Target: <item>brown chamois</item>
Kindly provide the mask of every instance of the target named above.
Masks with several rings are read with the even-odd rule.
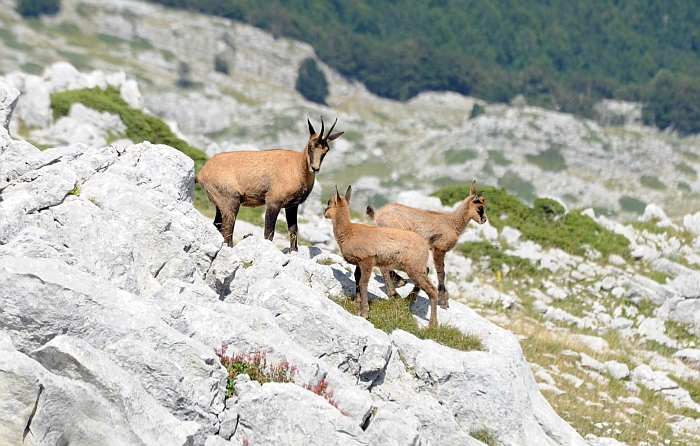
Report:
[[[476,181],[473,181],[469,196],[465,198],[454,212],[444,212],[424,210],[395,203],[387,204],[375,212],[371,205],[367,207],[367,215],[374,220],[378,226],[398,228],[414,231],[422,236],[430,245],[438,279],[439,301],[440,307],[449,308],[448,294],[444,284],[445,273],[444,268],[444,259],[446,252],[454,247],[471,219],[482,225],[486,220],[483,190],[476,193]],[[389,277],[385,275],[386,280],[396,280],[401,278],[390,270]]]
[[[214,224],[221,233],[229,246],[233,246],[233,232],[240,206],[255,207],[266,205],[264,237],[269,240],[273,240],[276,221],[280,210],[284,207],[290,241],[290,250],[297,251],[297,214],[298,206],[305,201],[314,186],[315,176],[319,171],[324,157],[329,149],[329,143],[340,136],[345,132],[331,133],[337,122],[337,118],[325,137],[323,119],[321,131],[318,135],[307,118],[310,137],[302,152],[281,149],[260,151],[240,151],[220,153],[208,160],[196,177],[196,181],[201,185],[216,208]]]
[[[388,271],[395,268],[406,272],[416,285],[427,293],[429,297],[431,310],[429,327],[437,326],[437,305],[438,291],[428,278],[426,267],[430,252],[430,248],[427,242],[415,232],[393,228],[385,228],[350,222],[349,203],[352,191],[349,185],[344,197],[340,196],[336,187],[336,192],[328,201],[324,216],[332,220],[334,235],[345,261],[355,265],[356,294],[353,302],[360,305],[360,316],[367,318],[369,309],[367,289],[373,266],[379,267],[389,287]]]

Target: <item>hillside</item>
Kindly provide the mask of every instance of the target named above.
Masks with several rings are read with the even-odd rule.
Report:
[[[374,445],[379,437],[396,444],[485,444],[694,445],[700,438],[700,306],[699,139],[642,125],[640,103],[607,101],[598,104],[599,122],[523,104],[492,104],[454,93],[424,93],[405,103],[379,98],[319,62],[331,88],[327,107],[307,101],[294,89],[299,69],[315,52],[306,44],[274,37],[248,25],[132,1],[64,0],[60,15],[25,21],[13,13],[13,1],[0,0],[2,74],[0,80],[0,375],[0,388],[18,389],[0,402],[2,438],[46,438],[54,445],[62,433],[76,443],[163,444],[152,439],[167,435],[175,445],[190,440],[196,444],[315,444],[311,441]],[[424,294],[415,300],[387,301],[383,279],[373,276],[371,316],[393,302],[416,329],[387,329],[375,320],[361,321],[344,298],[354,291],[350,265],[339,258],[329,221],[322,218],[322,197],[352,182],[357,210],[389,200],[446,211],[465,196],[463,184],[475,179],[485,190],[488,224],[469,226],[445,261],[452,308],[437,311],[442,324],[481,341],[481,350],[459,351],[423,338],[420,329],[429,315]],[[279,252],[287,244],[282,223],[274,244],[263,241],[261,227],[237,221],[234,249],[225,248],[209,220],[193,207],[192,174],[205,153],[284,146],[300,149],[307,139],[306,117],[316,122],[320,115],[347,133],[332,143],[314,190],[300,213],[300,254]],[[260,385],[242,378],[228,380],[219,355],[224,350],[249,362],[264,350],[283,375],[298,366],[296,381]],[[130,133],[135,121],[153,123],[154,134]],[[215,70],[217,57],[229,61],[228,74]],[[290,423],[309,437],[288,437]],[[83,100],[58,107],[57,96]],[[259,224],[259,214],[253,211],[243,219]],[[153,142],[163,137],[180,151]],[[95,432],[114,432],[110,438],[89,436]],[[323,399],[325,383],[334,395]]]
[[[258,29],[224,19],[199,16],[134,1],[102,2],[91,0],[64,0],[61,14],[25,22],[14,11],[14,1],[2,0],[0,19],[5,26],[0,46],[5,74],[19,71],[40,74],[56,60],[67,60],[83,72],[99,69],[123,73],[139,83],[134,105],[148,109],[176,127],[176,133],[211,156],[218,151],[251,148],[299,148],[305,143],[306,118],[339,118],[338,129],[347,132],[327,158],[318,180],[325,186],[354,184],[357,209],[395,199],[400,191],[413,189],[428,194],[445,185],[472,181],[502,187],[529,202],[536,196],[554,196],[570,208],[594,208],[598,213],[622,219],[636,218],[650,202],[660,204],[673,219],[700,209],[700,165],[698,137],[683,137],[642,125],[639,103],[599,102],[599,122],[536,107],[490,104],[453,93],[424,93],[405,103],[372,96],[361,84],[350,82],[318,61],[329,82],[328,107],[303,100],[294,87],[302,61],[316,57],[310,45],[284,39],[276,39]],[[56,132],[43,132],[51,122],[48,109],[42,116],[25,115],[20,104],[12,133],[28,138],[40,146],[59,144]],[[34,81],[14,75],[6,80],[22,91],[28,91]],[[229,74],[215,71],[216,58],[229,61]],[[182,82],[186,65],[186,88]]]
[[[530,103],[588,117],[594,117],[593,104],[603,98],[645,101],[649,106],[644,119],[663,128],[671,125],[682,132],[700,132],[699,115],[692,106],[700,96],[700,29],[700,7],[694,2],[667,1],[661,4],[639,0],[590,2],[582,1],[449,1],[418,2],[407,0],[375,1],[347,0],[338,2],[308,1],[243,2],[234,0],[193,2],[182,0],[150,0],[155,2],[244,21],[277,35],[300,40],[311,44],[321,59],[343,75],[361,81],[372,92],[384,97],[405,100],[427,90],[448,90],[494,102],[507,102],[518,94],[524,95]]]

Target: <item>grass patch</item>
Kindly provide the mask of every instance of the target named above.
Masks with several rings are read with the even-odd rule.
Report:
[[[91,58],[85,55],[69,51],[58,50],[57,53],[71,63],[74,67],[80,71],[89,71],[93,69],[90,64]]]
[[[81,188],[80,189],[79,183],[75,183],[74,188],[70,191],[69,192],[70,195],[76,196],[80,196]]]
[[[675,165],[676,170],[686,175],[687,175],[693,179],[695,179],[697,175],[697,171],[687,164],[685,163],[680,163]]]
[[[666,185],[660,181],[657,177],[653,176],[642,176],[640,179],[640,184],[645,187],[656,190],[666,190]]]
[[[24,72],[29,74],[40,75],[42,74],[44,70],[43,66],[33,62],[29,62],[22,64],[20,68]]]
[[[678,191],[679,190],[687,192],[691,192],[692,190],[689,184],[685,182],[681,181],[677,184]]]
[[[517,173],[512,172],[508,172],[497,180],[498,186],[512,192],[516,196],[526,201],[531,202],[536,198],[534,186],[529,182],[521,178]]]
[[[269,382],[287,383],[292,382],[297,372],[297,368],[284,361],[277,363],[268,363],[265,351],[257,350],[251,354],[243,353],[237,353],[231,356],[226,356],[228,345],[224,344],[221,349],[215,350],[220,359],[221,364],[226,368],[228,375],[226,389],[226,396],[230,397],[236,394],[234,384],[236,377],[243,374],[247,374],[251,379],[262,384]]]
[[[626,212],[630,212],[635,213],[642,215],[646,208],[647,203],[633,197],[627,196],[621,196],[618,201],[622,210]]]
[[[215,353],[220,357],[220,363],[224,366],[228,373],[226,389],[226,397],[232,397],[235,393],[234,383],[237,376],[245,374],[253,380],[263,384],[270,382],[285,383],[293,383],[298,371],[298,367],[290,365],[287,361],[281,361],[277,363],[268,362],[265,351],[257,350],[252,353],[237,353],[231,356],[226,356],[228,345],[224,344],[220,349],[215,349]],[[302,384],[301,387],[325,398],[334,407],[338,408],[338,404],[334,397],[334,392],[328,386],[328,382],[323,378],[316,384]],[[340,411],[343,415],[348,416],[348,412]]]
[[[505,254],[501,248],[488,242],[467,242],[457,246],[457,250],[465,257],[471,258],[478,263],[481,259],[488,258],[489,262],[489,269],[494,273],[503,270],[503,265],[507,265],[510,269],[509,276],[513,278],[529,277],[538,274],[539,270],[527,259],[516,256]]]
[[[443,345],[462,351],[483,350],[483,345],[480,339],[474,335],[466,335],[457,329],[451,326],[438,324],[436,328],[421,328],[410,311],[411,298],[396,298],[394,299],[381,299],[370,302],[370,307],[368,320],[377,328],[389,334],[397,329],[401,329],[414,335],[420,339],[431,339]],[[351,314],[358,315],[359,307],[354,305],[351,299],[341,297],[333,300]]]
[[[627,444],[643,444],[649,440],[650,430],[659,433],[654,438],[654,444],[690,445],[694,443],[682,434],[676,435],[669,426],[669,418],[675,415],[691,415],[687,410],[676,407],[659,393],[641,387],[639,393],[628,389],[622,381],[603,376],[601,381],[585,372],[577,363],[575,357],[566,355],[564,351],[569,350],[586,353],[599,361],[616,360],[630,365],[629,357],[630,345],[626,339],[610,340],[610,351],[594,351],[579,339],[563,330],[549,330],[538,321],[525,317],[513,320],[507,329],[521,336],[521,345],[528,362],[537,364],[536,368],[546,371],[555,381],[555,385],[565,393],[561,395],[546,391],[542,393],[558,414],[570,424],[583,436],[591,434],[613,438]],[[644,403],[639,405],[633,405],[623,400],[629,397],[639,397]],[[573,375],[583,381],[582,386],[564,378],[563,374]],[[671,442],[664,443],[665,438]]]
[[[0,28],[0,38],[7,47],[29,53],[33,52],[33,48],[29,45],[19,42],[13,33],[8,29]]]
[[[602,227],[589,217],[576,210],[566,213],[563,207],[555,200],[539,198],[534,201],[532,208],[504,190],[486,185],[484,195],[487,215],[491,224],[500,230],[507,225],[522,231],[523,239],[529,239],[539,244],[544,248],[557,247],[573,255],[585,255],[586,245],[598,250],[606,258],[611,254],[616,254],[629,259],[629,241],[623,236],[612,232]],[[431,194],[440,198],[443,204],[450,206],[469,195],[470,184],[462,184],[443,188]]]
[[[559,148],[555,147],[551,147],[551,148],[542,152],[537,155],[525,155],[526,159],[533,164],[537,165],[541,170],[548,171],[558,172],[566,169],[567,167],[564,157],[561,154]]]
[[[504,166],[511,164],[511,161],[507,159],[501,151],[493,150],[489,150],[488,153],[488,159],[497,165]]]
[[[477,158],[477,153],[474,151],[469,149],[459,150],[450,149],[442,153],[446,163],[451,165],[454,164],[460,164]]]
[[[109,87],[105,90],[96,87],[77,90],[65,91],[51,94],[51,104],[55,119],[67,115],[72,104],[81,103],[100,112],[105,111],[118,114],[127,128],[126,137],[137,143],[147,140],[154,144],[164,144],[176,148],[191,158],[195,163],[195,171],[199,171],[208,158],[205,153],[175,136],[167,125],[159,118],[128,106],[119,94],[118,90],[113,87]]]
[[[493,433],[488,429],[484,428],[482,429],[474,430],[469,432],[469,436],[489,446],[498,446],[498,442]]]

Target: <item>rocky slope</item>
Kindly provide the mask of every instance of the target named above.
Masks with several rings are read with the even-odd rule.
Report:
[[[389,335],[345,311],[328,296],[344,296],[352,287],[351,272],[339,256],[316,248],[302,248],[299,253],[285,254],[271,243],[253,235],[229,249],[211,223],[192,207],[193,161],[172,148],[142,143],[125,147],[88,148],[82,144],[41,151],[25,141],[11,139],[5,127],[0,128],[0,328],[0,418],[4,420],[0,432],[3,444],[219,444],[229,440],[237,444],[482,444],[468,434],[485,428],[503,444],[583,445],[587,443],[555,413],[540,392],[515,336],[456,302],[438,318],[482,339],[482,351],[459,352],[398,330]],[[225,399],[226,374],[215,352],[224,344],[229,352],[265,350],[271,359],[288,361],[298,367],[297,382],[314,384],[325,378],[333,390],[338,408],[296,383],[259,383],[238,377],[235,397]],[[20,92],[0,83],[0,116],[5,124]],[[425,320],[424,298],[418,297],[416,312]],[[376,278],[372,279],[375,297],[383,297]]]
[[[599,123],[526,106],[485,105],[485,113],[468,120],[475,99],[440,93],[425,94],[405,104],[379,99],[324,68],[331,83],[330,108],[305,102],[293,89],[298,63],[313,53],[307,45],[272,38],[251,27],[134,2],[65,1],[62,15],[26,23],[13,14],[11,1],[1,0],[0,20],[8,26],[0,33],[1,81],[23,92],[2,88],[0,121],[13,137],[1,130],[0,189],[1,314],[3,370],[13,389],[3,413],[13,423],[0,437],[40,442],[34,437],[96,443],[105,421],[84,416],[89,406],[113,414],[114,442],[148,443],[162,435],[214,443],[231,434],[234,441],[283,442],[284,425],[292,423],[313,438],[341,438],[372,444],[380,437],[395,439],[395,444],[471,444],[470,434],[485,429],[505,444],[536,444],[543,429],[555,444],[578,444],[547,405],[593,444],[686,444],[697,444],[700,433],[699,340],[700,213],[694,213],[697,187],[697,141],[637,125],[638,104],[602,103]],[[511,256],[497,277],[488,257],[466,258],[454,252],[446,258],[450,295],[496,325],[457,304],[438,318],[482,338],[487,352],[444,353],[433,343],[397,333],[388,336],[342,311],[326,297],[349,293],[352,278],[337,255],[329,222],[321,218],[321,187],[317,187],[302,211],[300,235],[311,248],[290,256],[261,241],[261,228],[238,221],[236,239],[253,232],[232,250],[221,248],[220,236],[190,205],[191,161],[167,148],[125,140],[120,118],[75,105],[67,117],[53,121],[48,94],[65,89],[114,85],[128,103],[164,116],[189,140],[212,153],[243,148],[298,147],[305,141],[305,117],[337,117],[348,133],[334,143],[320,176],[321,186],[353,184],[354,194],[378,204],[384,198],[441,210],[440,200],[424,196],[446,182],[471,180],[502,185],[524,197],[549,194],[586,213],[631,242],[629,259],[590,251],[583,257],[539,246],[511,227],[469,226],[461,240],[501,247],[508,255],[530,260],[536,272],[520,276]],[[300,366],[299,384],[328,379],[352,425],[328,403],[288,385],[238,383],[239,399],[223,400],[223,376],[213,349],[226,344],[234,351],[266,349],[271,357]],[[603,216],[623,205],[642,208],[638,222]],[[194,88],[176,88],[180,61],[189,63]],[[230,75],[211,72],[216,55],[230,61]],[[290,416],[278,407],[303,407],[309,417]],[[423,321],[427,310],[421,298],[412,310]],[[63,422],[41,417],[61,412],[75,417]],[[384,297],[382,281],[372,280],[373,296]],[[308,421],[322,412],[329,426]],[[82,70],[55,60],[68,58]],[[645,206],[630,197],[662,204]],[[56,148],[39,152],[31,144]],[[287,243],[277,235],[278,249]]]
[[[331,88],[327,107],[307,102],[294,90],[298,68],[305,58],[316,56],[309,45],[274,37],[252,27],[222,19],[187,13],[133,0],[63,0],[60,15],[27,22],[14,13],[14,0],[0,1],[2,71],[10,73],[20,70],[37,74],[57,60],[67,60],[85,73],[97,68],[106,72],[124,71],[129,79],[138,79],[142,106],[175,124],[194,145],[213,153],[244,148],[300,147],[304,142],[306,117],[339,118],[338,128],[348,133],[337,142],[319,179],[324,186],[353,183],[358,210],[370,201],[375,204],[394,199],[401,190],[413,189],[428,193],[447,183],[472,181],[502,186],[528,201],[537,196],[555,196],[572,208],[594,207],[601,213],[626,217],[643,213],[645,203],[658,203],[674,218],[700,209],[698,137],[684,138],[639,125],[641,104],[610,102],[598,103],[599,119],[594,121],[528,106],[516,98],[512,106],[484,104],[477,100],[450,93],[425,93],[404,104],[371,96],[360,84],[349,82],[320,63]],[[42,145],[56,145],[59,133],[42,131],[49,123],[46,116],[29,117],[21,113],[12,131]],[[31,78],[24,83],[8,82],[22,91],[31,90]],[[470,118],[475,102],[484,106],[482,115]],[[215,72],[216,59],[224,62],[229,73]]]

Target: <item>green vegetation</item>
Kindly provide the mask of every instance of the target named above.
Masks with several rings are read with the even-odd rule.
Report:
[[[51,104],[55,119],[67,115],[72,104],[79,103],[99,111],[105,111],[118,114],[127,128],[126,137],[137,143],[146,140],[154,144],[164,144],[176,148],[191,158],[194,162],[197,173],[207,160],[206,154],[175,136],[167,125],[159,118],[128,106],[121,97],[115,87],[109,87],[105,90],[96,87],[91,89],[74,90],[55,93],[51,94]],[[215,209],[199,184],[196,183],[194,193],[195,207],[208,217],[213,218],[215,214]],[[247,221],[245,213],[240,218]]]
[[[52,15],[57,14],[60,10],[60,0],[18,0],[16,9],[18,13],[24,17],[37,17],[41,15]]]
[[[470,113],[470,119],[473,119],[480,115],[485,113],[485,107],[477,103],[475,103],[472,108],[471,112]]]
[[[652,189],[659,190],[663,190],[667,188],[657,177],[653,176],[649,176],[645,175],[640,178],[640,183],[644,186]]]
[[[489,264],[488,268],[494,273],[502,270],[505,263],[510,269],[509,275],[514,278],[529,277],[537,274],[538,270],[529,260],[520,257],[505,254],[501,248],[488,242],[467,242],[457,246],[458,251],[462,253],[465,257],[469,257],[478,262],[481,258],[489,257]]]
[[[229,67],[228,63],[225,59],[220,56],[216,56],[215,59],[214,63],[214,67],[215,71],[224,74],[229,74]]]
[[[224,344],[221,349],[217,349],[216,352],[220,359],[221,364],[225,367],[228,372],[228,376],[226,390],[226,396],[231,398],[235,393],[234,382],[238,375],[246,374],[253,380],[263,384],[269,382],[276,382],[287,383],[292,382],[297,370],[296,366],[290,366],[288,362],[284,361],[277,364],[268,363],[265,351],[257,350],[251,354],[241,353],[237,353],[231,356],[226,356],[228,345]]]
[[[518,197],[526,201],[530,202],[536,199],[534,186],[529,182],[521,178],[517,173],[509,171],[500,178],[498,180],[498,186],[513,192]]]
[[[76,182],[72,190],[70,191],[69,192],[70,195],[79,196],[81,191],[81,189],[79,183]]]
[[[443,154],[446,164],[461,164],[467,161],[477,158],[477,154],[475,151],[468,149],[459,150],[449,149]]]
[[[675,166],[678,171],[694,179],[695,179],[697,175],[697,171],[690,166],[685,163],[680,163]]]
[[[159,118],[128,106],[121,97],[117,89],[109,86],[105,91],[97,87],[90,89],[74,90],[55,93],[51,94],[51,104],[55,119],[68,114],[71,106],[75,103],[81,103],[100,112],[105,111],[118,114],[127,128],[126,136],[136,143],[147,140],[154,144],[165,144],[180,150],[195,161],[196,172],[208,160],[205,153],[175,136],[167,125]]]
[[[226,389],[226,397],[232,397],[235,393],[234,383],[237,376],[244,374],[248,375],[250,379],[263,384],[270,382],[287,383],[293,383],[298,371],[297,366],[291,366],[286,360],[278,363],[268,363],[265,351],[257,350],[252,353],[237,353],[230,356],[226,356],[228,345],[224,344],[220,349],[215,349],[215,352],[228,373]],[[328,388],[328,382],[323,378],[316,384],[304,384],[300,386],[324,398],[337,409],[338,405],[334,398],[334,392]],[[340,411],[343,415],[348,416],[348,412]]]
[[[642,215],[646,208],[647,203],[644,202],[636,198],[628,196],[622,196],[618,201],[623,211],[628,212],[636,213]]]
[[[310,101],[325,105],[325,99],[328,94],[328,84],[325,76],[318,66],[316,62],[313,58],[307,58],[301,64],[298,71],[298,76],[296,84],[296,90],[305,98]]]
[[[532,240],[545,248],[557,247],[571,254],[582,255],[586,253],[586,246],[596,249],[606,258],[611,254],[616,254],[625,258],[629,258],[628,241],[624,236],[612,232],[597,224],[594,220],[577,210],[566,213],[563,207],[554,200],[543,198],[535,199],[531,208],[504,190],[486,186],[484,194],[487,215],[491,224],[499,229],[507,225],[520,230],[524,238]],[[443,204],[450,206],[469,195],[470,184],[462,184],[443,188],[431,194],[440,198]]]
[[[313,46],[319,58],[348,78],[360,80],[375,94],[393,99],[406,100],[425,90],[449,90],[495,102],[506,102],[521,93],[528,103],[593,117],[593,104],[601,98],[645,100],[644,118],[664,128],[671,126],[682,132],[697,132],[700,128],[700,111],[696,106],[700,92],[700,36],[696,24],[700,22],[700,3],[676,1],[659,3],[641,0],[588,2],[584,0],[557,2],[537,0],[434,0],[427,2],[411,0],[342,0],[330,2],[319,0],[274,0],[270,2],[247,0],[149,0],[164,5],[189,9],[242,21],[267,30],[274,34],[304,41]]]
[[[566,163],[558,148],[553,147],[536,155],[526,155],[527,160],[541,168],[541,170],[558,172],[566,169]]]
[[[499,444],[494,435],[489,429],[484,428],[482,429],[474,430],[469,432],[469,435],[472,437],[488,446],[497,446]]]
[[[511,161],[507,159],[501,151],[495,150],[489,150],[488,153],[488,159],[497,165],[505,166],[511,164]]]
[[[412,298],[408,297],[404,299],[399,298],[371,301],[368,320],[378,329],[390,333],[397,329],[401,329],[410,333],[421,339],[431,339],[443,345],[463,351],[482,350],[483,346],[480,339],[474,335],[466,335],[454,327],[439,324],[434,328],[421,328],[413,317],[410,308]],[[354,305],[351,299],[341,297],[333,300],[353,315],[359,314],[359,307]]]

